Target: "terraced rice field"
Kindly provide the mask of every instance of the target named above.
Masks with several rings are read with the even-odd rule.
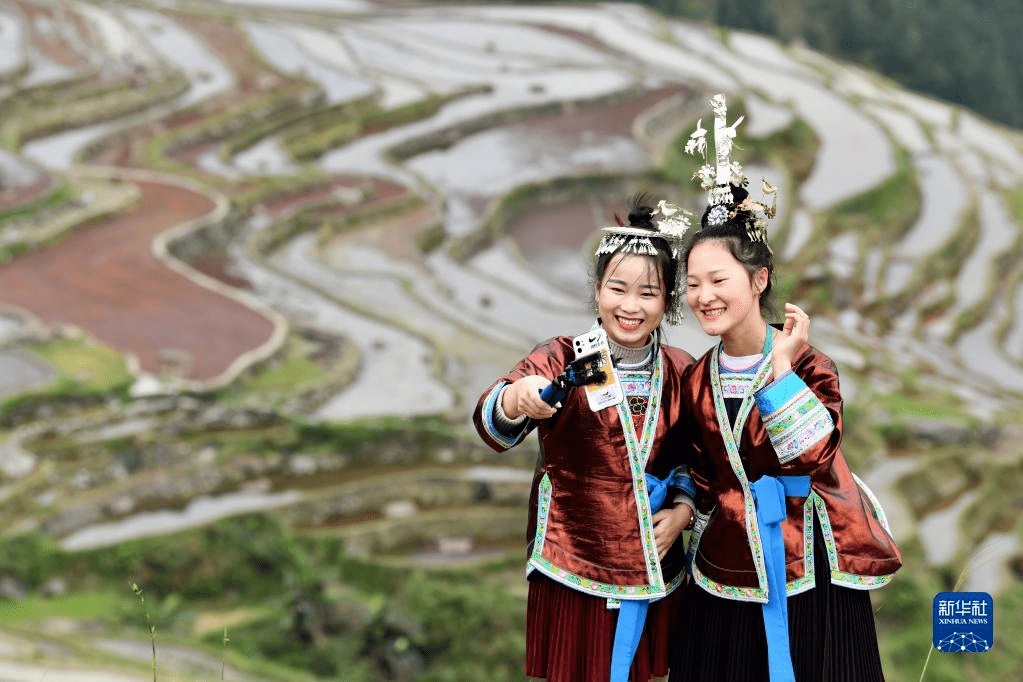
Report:
[[[265,393],[253,398],[314,423],[437,416],[462,431],[481,391],[534,344],[554,334],[580,332],[591,323],[587,272],[594,231],[622,212],[630,193],[645,188],[699,210],[701,198],[675,145],[720,91],[745,112],[743,162],[782,189],[772,238],[784,293],[812,312],[811,341],[837,359],[850,412],[864,426],[849,438],[850,459],[889,509],[897,537],[910,548],[906,570],[966,570],[968,588],[1000,592],[1020,583],[1009,565],[1021,554],[1019,521],[972,527],[999,468],[969,461],[967,483],[940,491],[927,476],[953,471],[951,449],[981,453],[1010,468],[1021,458],[1014,423],[1023,406],[1023,135],[802,47],[661,18],[630,4],[540,7],[487,4],[432,7],[361,0],[231,0],[106,3],[19,0],[0,4],[0,244],[14,245],[0,269],[0,301],[12,310],[4,345],[74,330],[130,359],[134,395],[188,396],[267,379],[267,366],[305,367],[304,402]],[[477,455],[434,453],[411,469],[436,496],[408,487],[371,505],[364,497],[387,482],[365,471],[348,481],[343,464],[286,458],[262,471],[247,459],[238,472],[177,488],[157,470],[108,477],[105,463],[52,464],[34,443],[101,443],[175,427],[160,407],[146,418],[104,411],[12,425],[0,450],[2,527],[38,522],[72,547],[113,545],[125,538],[188,527],[253,507],[321,519],[308,532],[340,534],[366,554],[436,561],[432,538],[469,536],[486,552],[508,548],[528,492],[528,455],[481,475]],[[346,344],[345,359],[317,365],[288,355],[300,327]],[[0,368],[24,384],[2,387],[5,394],[35,390],[49,375],[17,352],[0,348]],[[21,682],[43,675],[28,649],[0,642],[0,676]],[[688,319],[667,338],[698,356],[712,342]],[[100,199],[83,182],[130,189],[84,221],[76,217]],[[60,219],[76,226],[59,238],[32,238]],[[196,453],[176,452],[165,470],[187,472]],[[45,679],[85,679],[81,661],[69,672],[49,667]],[[38,489],[43,471],[52,471],[62,497]],[[1001,489],[997,504],[1017,509],[1019,492]],[[109,656],[137,663],[138,652],[110,645]],[[145,495],[157,483],[170,491],[163,497]],[[231,420],[203,413],[219,429]],[[64,116],[40,124],[58,106]],[[112,671],[104,679],[137,679]]]

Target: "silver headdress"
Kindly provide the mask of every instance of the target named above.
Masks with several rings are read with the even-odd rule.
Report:
[[[655,229],[629,226],[610,226],[602,228],[602,235],[595,252],[595,256],[617,253],[655,256],[658,252],[651,239],[660,238],[665,240],[669,246],[672,259],[678,262],[685,233],[691,227],[692,213],[672,203],[661,200],[651,216],[651,222]],[[676,268],[675,281],[668,283],[673,294],[669,309],[665,311],[665,319],[672,325],[678,325],[683,317],[683,302],[685,298],[680,288],[682,268]]]
[[[692,133],[685,147],[687,153],[701,156],[705,162],[694,174],[694,179],[699,179],[702,187],[708,191],[708,207],[706,221],[708,226],[722,225],[730,221],[743,224],[750,241],[760,241],[770,248],[767,242],[767,222],[776,215],[776,189],[764,180],[761,188],[766,198],[758,202],[752,200],[744,190],[745,198],[736,203],[731,187],[747,187],[749,182],[740,164],[730,160],[730,154],[738,125],[745,119],[742,115],[730,125],[727,124],[727,110],[724,95],[718,93],[710,101],[714,116],[714,142],[715,164],[707,163],[707,130],[702,127],[702,119],[698,120],[696,131]],[[771,203],[767,203],[768,195]]]

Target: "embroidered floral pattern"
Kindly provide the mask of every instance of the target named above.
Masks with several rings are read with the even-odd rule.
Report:
[[[726,585],[716,582],[705,575],[700,571],[698,566],[694,563],[692,567],[694,579],[706,590],[708,591],[730,599],[765,603],[768,601],[766,589],[738,587]]]
[[[755,378],[755,374],[745,373],[721,373],[720,382],[723,395],[726,398],[732,398],[743,399],[749,394]]]
[[[592,595],[604,597],[616,597],[622,599],[648,599],[664,596],[665,590],[651,585],[623,586],[613,585],[586,578],[570,572],[555,565],[551,562],[541,557],[532,557],[530,561],[530,568],[538,570],[556,581]]]
[[[645,398],[651,394],[652,382],[651,372],[639,372],[631,371],[629,372],[619,372],[619,378],[623,391],[626,396],[641,396]]]
[[[636,431],[626,406],[622,402],[617,405],[620,421],[623,427],[633,481],[634,495],[637,505],[641,535],[650,583],[656,589],[663,590],[663,582],[653,530],[652,514],[646,484],[645,469],[650,453],[659,416],[662,382],[663,358],[659,353],[652,372],[648,407],[646,413],[641,436],[637,437]]]
[[[813,498],[818,496],[812,490],[803,505],[804,551],[804,568],[803,577],[787,582],[786,587],[786,592],[789,596],[806,591],[814,587],[815,581],[814,547],[813,524],[814,505]]]
[[[762,414],[765,428],[776,451],[780,463],[784,464],[796,458],[830,435],[834,429],[834,423],[830,414],[814,393],[805,386],[777,410],[769,414]]]
[[[543,549],[552,492],[552,486],[549,477],[546,473],[542,478],[538,486],[538,496],[537,519],[532,555],[537,559],[541,556]]]

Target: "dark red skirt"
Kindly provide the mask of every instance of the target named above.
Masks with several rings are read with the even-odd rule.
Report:
[[[580,592],[555,581],[537,572],[530,574],[527,608],[526,676],[554,682],[608,682],[610,678],[611,655],[618,611],[608,609],[606,599]],[[674,629],[677,623],[681,589],[677,589],[674,593],[661,600],[651,603],[630,675],[630,682],[647,682],[651,679],[667,676],[671,648],[675,645]]]
[[[833,585],[830,581],[830,570],[819,524],[815,536],[815,586],[811,590],[788,598],[790,650],[796,682],[884,682],[880,659],[870,592]],[[710,594],[689,580],[683,590],[681,616],[678,627],[681,634],[675,645],[670,682],[763,682],[768,679],[769,659],[761,604],[726,599]]]

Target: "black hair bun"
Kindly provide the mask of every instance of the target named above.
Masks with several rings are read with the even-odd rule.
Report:
[[[643,191],[633,196],[630,201],[630,210],[628,216],[628,226],[653,230],[655,229],[652,219],[654,209],[648,205],[650,201],[649,195]]]
[[[655,229],[652,221],[653,209],[647,206],[635,206],[630,211],[628,215],[629,225],[633,227],[651,229]]]
[[[731,184],[730,187],[733,200],[733,204],[739,204],[747,198],[749,197],[749,192],[744,187]]]

